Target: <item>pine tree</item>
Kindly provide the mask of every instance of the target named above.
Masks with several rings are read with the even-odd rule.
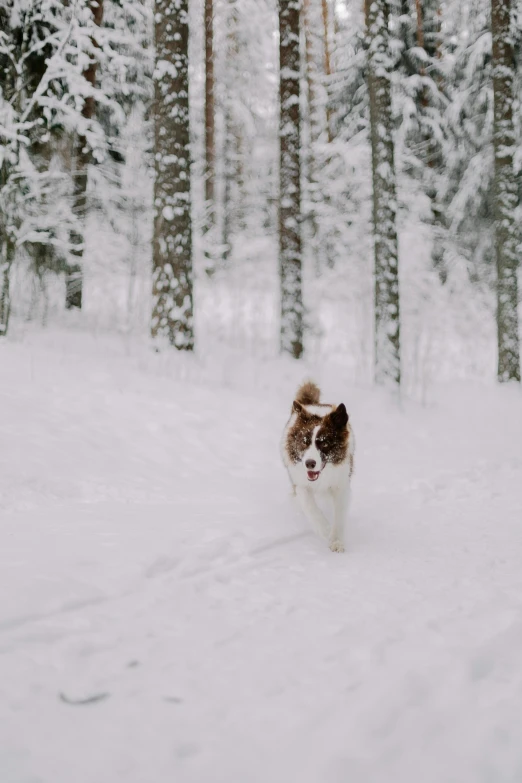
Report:
[[[302,291],[300,155],[300,0],[279,0],[280,64],[280,124],[279,128],[280,148],[279,240],[281,295],[281,349],[299,359],[303,352],[303,314]]]
[[[370,105],[370,130],[372,154],[373,201],[375,276],[375,378],[378,383],[400,385],[400,326],[398,260],[398,244],[396,222],[397,203],[396,196],[396,185],[390,79],[391,61],[389,49],[389,0],[366,0],[366,13],[368,36],[368,85]]]
[[[2,139],[0,155],[0,334],[6,335],[10,310],[10,271],[21,251],[32,260],[34,270],[39,276],[45,268],[63,271],[69,255],[69,236],[75,222],[68,203],[68,175],[60,164],[60,142],[65,130],[78,127],[82,119],[72,95],[81,99],[83,86],[79,80],[79,52],[83,46],[85,35],[81,25],[77,25],[73,36],[74,9],[59,0],[40,0],[29,4],[4,2],[0,8],[0,135]]]
[[[153,337],[165,336],[170,344],[181,350],[194,350],[193,307],[192,234],[191,213],[188,46],[189,42],[188,0],[155,0],[155,37],[156,51],[154,115],[155,125],[155,160],[153,262],[153,305],[151,331]]]
[[[83,289],[82,263],[84,251],[84,235],[87,212],[88,169],[92,158],[92,150],[84,133],[79,132],[76,136],[72,155],[73,175],[73,207],[77,220],[76,227],[71,236],[71,252],[74,258],[74,263],[68,266],[66,274],[66,309],[76,308],[81,309]],[[95,113],[95,99],[93,94],[96,82],[98,63],[95,52],[98,47],[98,43],[94,34],[91,39],[92,50],[89,54],[89,62],[82,75],[85,80],[92,90],[86,97],[83,103],[82,116],[87,123],[91,122]],[[92,14],[92,21],[95,27],[100,28],[102,23],[104,10],[103,0],[87,0],[87,13]]]
[[[493,205],[494,154],[492,149],[493,105],[489,0],[475,0],[464,6],[454,6],[446,21],[449,29],[461,29],[466,31],[466,35],[444,44],[449,50],[450,68],[447,77],[450,101],[446,114],[448,128],[444,152],[445,174],[445,189],[443,201],[448,230],[445,237],[450,257],[463,259],[470,279],[475,283],[484,282],[493,289],[495,285],[493,269],[495,263]]]
[[[494,181],[494,201],[495,243],[497,270],[497,322],[498,344],[498,381],[520,380],[520,357],[517,308],[518,304],[517,276],[518,270],[517,244],[518,240],[515,214],[517,195],[513,164],[516,142],[513,114],[513,99],[514,63],[511,33],[511,0],[492,0],[491,7],[493,86],[494,96],[494,119],[493,138],[495,158]]]
[[[444,188],[441,182],[444,166],[442,151],[442,142],[444,138],[444,114],[447,102],[443,93],[444,85],[440,64],[442,54],[440,25],[441,15],[440,0],[415,0],[416,12],[416,41],[420,57],[420,66],[418,71],[421,81],[417,104],[420,148],[419,158],[423,165],[422,177],[424,190],[430,202],[430,221],[432,228],[432,241],[431,258],[433,266],[437,271],[442,282],[446,282],[447,274],[444,249],[447,222],[441,192]]]

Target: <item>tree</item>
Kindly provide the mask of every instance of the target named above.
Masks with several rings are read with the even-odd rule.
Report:
[[[324,63],[324,69],[325,81],[327,88],[330,86],[330,78],[332,73],[330,47],[329,13],[328,0],[321,0],[321,5],[323,28],[323,41]],[[329,142],[332,142],[331,114],[327,99],[326,106],[326,114],[327,136]]]
[[[442,282],[446,282],[447,272],[444,255],[444,244],[446,223],[445,212],[441,196],[441,177],[444,167],[444,160],[442,152],[442,142],[445,137],[444,114],[447,103],[443,91],[444,85],[440,65],[442,55],[441,44],[441,13],[440,0],[415,0],[416,14],[416,43],[420,58],[418,73],[420,80],[420,90],[418,90],[417,108],[419,135],[420,159],[423,166],[422,177],[424,190],[430,201],[430,221],[432,228],[432,241],[431,258],[433,266],[437,271]]]
[[[72,156],[73,174],[73,209],[77,219],[76,227],[71,236],[71,253],[76,261],[72,264],[68,265],[66,277],[66,309],[76,308],[81,309],[83,288],[82,265],[84,249],[84,237],[87,208],[88,169],[92,156],[92,150],[84,133],[80,132],[76,134]],[[88,54],[88,64],[83,73],[83,77],[91,89],[83,101],[82,116],[88,125],[94,117],[96,107],[94,93],[98,63],[96,52],[99,46],[94,33],[90,40],[91,50]],[[104,0],[88,0],[87,5],[88,13],[92,15],[92,21],[98,29],[102,24],[104,8]]]
[[[222,234],[221,239],[223,264],[228,264],[232,249],[232,231],[234,227],[233,215],[239,211],[240,197],[233,198],[234,184],[237,191],[241,185],[242,164],[241,157],[241,130],[236,116],[237,112],[237,93],[238,65],[240,61],[239,29],[239,4],[234,0],[228,0],[224,15],[227,21],[226,50],[226,70],[223,76],[224,95],[223,100],[224,118],[223,116],[224,134],[222,150],[223,170]]]
[[[279,128],[280,150],[279,239],[281,297],[281,349],[299,359],[303,352],[303,314],[302,289],[300,150],[300,0],[279,0],[280,64],[280,123]]]
[[[2,2],[0,10],[0,135],[2,142],[0,149],[0,336],[7,333],[10,310],[10,272],[19,252],[23,250],[32,260],[38,275],[44,267],[62,271],[69,252],[69,234],[74,224],[67,197],[68,175],[57,163],[56,148],[65,128],[78,126],[79,114],[71,100],[74,85],[78,84],[78,45],[84,32],[80,26],[75,39],[72,35],[73,19],[68,8],[59,0],[40,0],[35,3],[20,6],[12,2]]]
[[[207,229],[214,223],[215,217],[215,123],[214,92],[214,84],[213,17],[213,0],[205,0],[204,10],[205,66],[205,195],[207,215],[206,225]]]
[[[155,163],[153,257],[153,303],[151,331],[153,337],[165,337],[171,345],[182,350],[194,350],[192,242],[190,167],[189,92],[188,53],[189,33],[188,0],[155,0],[155,26],[156,64],[154,76]]]
[[[400,325],[398,259],[398,243],[396,223],[397,202],[396,197],[396,179],[394,157],[393,124],[391,104],[391,84],[390,80],[391,62],[389,50],[389,0],[366,0],[366,16],[368,36],[368,86],[370,105],[370,135],[372,154],[373,205],[375,277],[375,376],[377,383],[400,385]]]
[[[495,245],[497,272],[497,327],[498,349],[498,380],[502,382],[512,380],[520,381],[520,356],[518,326],[518,299],[517,278],[518,268],[517,245],[518,238],[515,214],[517,195],[513,163],[516,146],[516,141],[513,117],[513,99],[514,63],[511,33],[511,0],[491,0],[492,54],[494,109],[493,143],[494,147],[494,203]]]
[[[453,259],[463,259],[470,279],[476,284],[480,282],[492,290],[496,288],[493,207],[494,155],[492,147],[493,125],[493,104],[490,17],[487,0],[474,0],[474,2],[453,8],[453,14],[446,19],[448,29],[464,29],[467,33],[454,43],[445,41],[444,48],[449,46],[450,64],[447,77],[450,102],[446,111],[447,129],[443,158],[445,163],[443,204],[448,230],[444,239]]]

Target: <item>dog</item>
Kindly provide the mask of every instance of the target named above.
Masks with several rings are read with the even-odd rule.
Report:
[[[320,390],[315,383],[308,381],[301,385],[292,406],[291,416],[284,430],[281,445],[282,458],[289,475],[293,490],[305,515],[317,532],[329,541],[330,549],[334,552],[344,552],[344,528],[350,500],[350,487],[354,466],[355,441],[345,404],[333,405],[320,402]],[[331,529],[327,519],[315,501],[318,494],[332,497],[334,509],[334,519]]]

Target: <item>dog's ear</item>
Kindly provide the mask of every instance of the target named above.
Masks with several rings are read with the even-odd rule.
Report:
[[[330,414],[330,418],[333,424],[336,429],[343,429],[346,425],[349,418],[345,405],[342,403]]]
[[[304,410],[302,404],[296,400],[294,400],[292,407],[292,411],[298,414],[302,414]]]

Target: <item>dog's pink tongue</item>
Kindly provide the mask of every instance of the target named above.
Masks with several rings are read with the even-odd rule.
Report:
[[[309,480],[313,480],[311,481],[317,480],[317,479],[319,476],[319,472],[309,471],[307,473]]]

